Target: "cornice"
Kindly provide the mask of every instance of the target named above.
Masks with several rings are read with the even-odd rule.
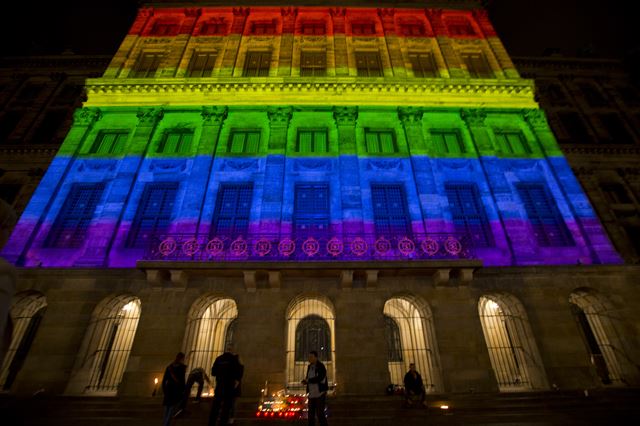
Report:
[[[598,156],[607,155],[612,155],[627,156],[631,155],[636,156],[640,155],[640,146],[631,145],[633,146],[625,145],[561,145],[561,150],[567,155],[585,155],[589,156],[594,155]]]
[[[140,0],[141,6],[166,8],[167,7],[199,7],[214,6],[221,7],[233,5],[234,6],[254,6],[267,7],[272,6],[276,7],[291,6],[312,6],[327,7],[331,6],[346,7],[359,7],[376,8],[383,7],[400,8],[405,7],[422,8],[426,7],[431,8],[452,8],[463,9],[478,8],[482,7],[483,0],[382,0],[374,2],[367,0],[265,0],[258,2],[254,0],[203,0],[199,1],[189,0]]]
[[[0,69],[22,68],[26,70],[32,68],[61,68],[82,67],[106,69],[112,59],[111,55],[84,56],[68,55],[56,55],[54,56],[38,56],[8,57],[0,58]]]
[[[534,86],[531,80],[495,80],[473,81],[469,79],[435,79],[416,82],[403,79],[384,79],[369,81],[356,80],[352,78],[330,78],[311,81],[307,78],[268,78],[150,79],[100,79],[87,79],[87,101],[83,104],[88,107],[111,106],[147,106],[168,105],[172,106],[203,105],[308,105],[329,104],[339,106],[363,105],[408,106],[504,107],[513,108],[538,108],[534,99]]]

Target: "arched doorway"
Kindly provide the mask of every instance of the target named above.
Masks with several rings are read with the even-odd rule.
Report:
[[[189,313],[184,345],[186,360],[189,370],[200,367],[209,372],[216,357],[223,353],[226,347],[233,344],[236,320],[238,316],[237,305],[233,299],[213,296],[203,296],[193,303]]]
[[[586,346],[591,362],[603,384],[621,385],[636,381],[638,376],[638,369],[631,363],[627,354],[626,339],[621,338],[622,322],[618,312],[604,296],[592,289],[582,288],[572,292],[569,298],[571,309]]]
[[[547,388],[548,386],[541,359],[526,314],[522,305],[514,296],[503,293],[481,296],[478,306],[481,323],[491,362],[500,391],[521,391],[535,389]]]
[[[332,388],[335,381],[335,318],[333,306],[329,300],[323,297],[299,297],[292,302],[287,311],[287,338],[286,371],[285,376],[287,390],[291,392],[304,392],[304,387],[299,383],[304,379],[306,372],[308,353],[313,350],[317,351],[320,359],[326,365],[329,385]]]
[[[116,395],[121,382],[129,357],[135,336],[141,310],[141,303],[137,297],[129,295],[118,295],[109,297],[100,302],[94,311],[76,362],[76,366],[73,373],[66,392],[70,394],[87,393],[106,395]]]
[[[45,296],[37,292],[24,292],[16,295],[10,311],[10,317],[13,327],[11,343],[8,351],[3,361],[0,376],[0,382],[2,386],[2,390],[9,390],[13,384],[26,359],[46,309],[47,304]]]
[[[391,384],[402,386],[404,377],[409,368],[409,364],[414,363],[418,372],[422,375],[423,380],[427,392],[435,392],[441,389],[439,363],[431,311],[428,305],[411,296],[404,296],[388,299],[384,306],[385,329],[387,341],[388,357],[388,365]]]

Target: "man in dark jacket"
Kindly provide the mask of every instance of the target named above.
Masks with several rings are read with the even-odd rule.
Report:
[[[183,362],[185,357],[184,353],[181,352],[176,355],[175,359],[166,369],[162,380],[163,400],[164,411],[163,426],[168,426],[175,411],[181,403],[184,394],[185,384],[186,366]]]
[[[316,415],[321,426],[326,426],[327,422],[325,414],[326,395],[328,388],[327,372],[325,366],[318,358],[318,353],[312,350],[309,354],[309,364],[307,370],[306,378],[301,383],[307,386],[308,400],[308,422],[309,426],[314,426]]]
[[[415,363],[410,363],[410,370],[406,374],[404,378],[405,393],[406,401],[407,405],[412,405],[414,401],[419,400],[422,405],[426,406],[425,395],[426,397],[425,389],[421,375],[416,371]]]
[[[212,367],[211,374],[216,380],[215,393],[209,419],[209,426],[215,426],[220,413],[220,424],[226,426],[229,419],[229,413],[239,385],[242,378],[243,369],[239,361],[239,357],[233,353],[233,349],[229,345],[223,354],[216,358]]]

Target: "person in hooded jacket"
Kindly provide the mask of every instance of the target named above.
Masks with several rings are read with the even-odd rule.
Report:
[[[169,426],[172,418],[182,401],[185,387],[186,365],[184,364],[185,354],[181,352],[176,355],[175,359],[170,365],[166,367],[162,381],[163,401],[164,411],[163,422],[163,426]]]

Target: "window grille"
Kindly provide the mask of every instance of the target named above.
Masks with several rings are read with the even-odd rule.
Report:
[[[327,129],[298,129],[296,151],[302,153],[324,153],[328,152],[327,135]]]
[[[437,77],[438,74],[433,55],[432,53],[410,53],[409,57],[414,75],[414,77],[423,78]]]
[[[157,153],[174,154],[180,154],[189,153],[193,137],[193,130],[172,130],[165,133],[157,148]]]
[[[296,330],[296,343],[295,358],[296,362],[306,362],[310,351],[317,351],[319,360],[323,362],[331,361],[331,341],[329,325],[325,319],[317,315],[309,315],[302,319],[298,324]]]
[[[294,203],[294,212],[293,219],[295,232],[301,238],[306,238],[310,236],[317,238],[326,237],[329,231],[330,219],[330,210],[329,185],[325,183],[319,184],[298,184],[295,186]]]
[[[398,152],[395,137],[395,132],[390,129],[379,129],[381,130],[365,128],[365,144],[367,153],[394,153]]]
[[[133,68],[132,77],[135,78],[149,78],[154,77],[160,65],[163,55],[160,53],[146,52],[142,52]]]
[[[483,53],[477,52],[479,53],[465,53],[461,55],[462,59],[466,66],[469,73],[470,77],[475,78],[484,78],[488,79],[496,77],[495,76],[489,65],[488,61]]]
[[[384,236],[388,238],[398,237],[402,237],[411,235],[411,230],[406,197],[404,189],[401,184],[373,184],[371,187],[371,196],[373,205],[374,223],[377,236]]]
[[[382,66],[379,53],[377,52],[356,52],[356,64],[357,72],[358,76],[365,77],[378,77],[383,76]]]
[[[268,76],[270,67],[271,57],[271,52],[264,52],[252,51],[247,53],[244,66],[243,76],[248,77]]]
[[[216,202],[214,217],[213,235],[221,237],[226,237],[234,239],[240,236],[247,238],[253,193],[253,183],[223,183],[220,187]]]
[[[524,207],[538,245],[545,247],[562,246],[567,246],[574,245],[573,239],[555,203],[548,190],[543,184],[533,183],[521,183],[516,186],[519,195]]]
[[[466,152],[466,150],[459,131],[455,130],[432,130],[430,133],[434,144],[438,152],[450,154],[461,154]]]
[[[260,130],[233,130],[230,135],[228,148],[228,152],[233,153],[242,153],[246,154],[253,153],[257,153],[259,149],[260,137]]]
[[[175,202],[179,185],[177,182],[167,182],[163,183],[147,183],[143,191],[128,237],[126,246],[130,248],[144,248],[156,237],[160,234],[167,232],[171,222]]]
[[[445,190],[452,213],[453,222],[457,232],[463,232],[468,235],[476,247],[489,247],[494,245],[494,240],[476,184],[459,183],[455,184],[450,183],[445,185]]]
[[[128,131],[102,131],[97,136],[89,152],[91,154],[118,154],[123,152],[128,136]]]
[[[51,248],[79,248],[83,243],[90,223],[94,216],[96,208],[102,196],[104,189],[104,183],[95,183],[93,184],[74,184],[71,189],[51,229],[45,242],[45,246]]]

